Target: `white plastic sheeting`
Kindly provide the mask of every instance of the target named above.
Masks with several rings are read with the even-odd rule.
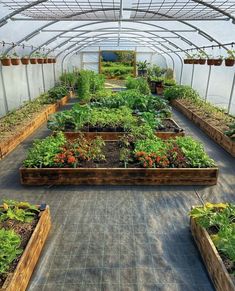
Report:
[[[10,54],[15,51],[20,55],[29,54],[34,51],[38,50],[49,55],[58,56],[58,61],[56,67],[56,79],[63,69],[70,70],[77,68],[83,68],[98,71],[98,53],[100,49],[126,50],[137,50],[137,60],[147,60],[160,66],[173,68],[176,78],[179,83],[191,85],[198,90],[202,97],[220,106],[227,108],[232,96],[231,112],[235,114],[235,92],[233,88],[234,71],[235,67],[229,68],[224,66],[211,68],[210,80],[208,84],[209,66],[195,65],[193,74],[193,65],[184,65],[182,71],[182,60],[185,55],[185,50],[192,49],[194,54],[196,48],[221,44],[221,48],[206,48],[206,52],[213,56],[221,55],[226,56],[226,49],[231,49],[231,45],[222,45],[233,42],[235,33],[234,3],[230,0],[222,2],[218,0],[210,1],[190,0],[186,2],[181,0],[172,2],[160,0],[135,0],[130,1],[118,0],[112,1],[94,0],[90,1],[84,0],[82,2],[61,0],[36,1],[12,0],[1,0],[0,5],[0,40],[8,43],[4,47],[0,46],[0,52],[9,51]],[[43,87],[41,68],[39,64],[35,66],[28,66],[30,84],[28,89],[23,66],[17,67],[3,68],[3,80],[10,110],[22,104],[21,100],[26,100],[30,97],[34,98],[37,94],[50,87],[54,84],[54,77],[50,65],[46,65],[44,70],[45,86]],[[4,93],[0,95],[0,115],[4,114]],[[5,91],[0,77],[0,92]],[[15,12],[20,8],[24,8],[20,14]],[[13,49],[11,42],[19,45]],[[31,5],[27,10],[25,5]],[[15,86],[10,86],[14,80]],[[26,48],[21,48],[24,43]],[[11,13],[15,13],[10,17]]]

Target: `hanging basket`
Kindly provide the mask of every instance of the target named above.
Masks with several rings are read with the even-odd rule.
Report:
[[[223,61],[223,59],[214,59],[214,65],[217,66],[221,66],[221,65]]]
[[[199,59],[193,59],[193,64],[199,64]]]
[[[214,59],[207,59],[207,65],[214,65]]]
[[[21,58],[21,61],[23,65],[28,65],[29,63],[29,58]]]
[[[235,62],[235,60],[233,59],[225,59],[225,66],[230,66],[228,67],[234,66]]]
[[[206,64],[206,59],[199,59],[199,64],[202,65]]]
[[[39,64],[43,64],[44,63],[44,59],[42,58],[37,58],[38,65]]]
[[[14,65],[20,65],[20,59],[18,58],[11,58],[11,64]]]
[[[48,63],[48,58],[44,58],[43,63],[46,64]]]
[[[56,63],[56,58],[51,59],[53,60],[53,63]]]
[[[30,58],[30,64],[37,64],[38,62],[37,63],[37,58]]]
[[[53,58],[48,58],[47,61],[48,59],[48,63],[51,63],[49,64],[53,63]]]
[[[9,58],[3,58],[5,59],[1,59],[1,62],[2,66],[10,66],[11,64],[11,59]]]
[[[188,60],[189,61],[188,59],[184,59],[184,64],[189,64]]]

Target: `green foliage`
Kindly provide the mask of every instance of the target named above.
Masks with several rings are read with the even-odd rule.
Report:
[[[8,271],[11,264],[23,251],[20,247],[21,243],[21,239],[19,235],[17,234],[12,230],[6,230],[4,228],[0,229],[0,274],[4,274]]]
[[[76,72],[66,72],[68,73],[63,73],[60,77],[60,81],[61,81],[63,85],[71,88],[74,88],[77,81],[77,77],[78,73]]]
[[[35,140],[32,147],[28,150],[26,159],[24,160],[23,165],[28,168],[34,167],[36,168],[47,167],[51,167],[53,164],[53,159],[55,155],[59,152],[60,148],[61,147],[65,144],[66,140],[63,134],[59,133],[55,136],[48,136],[47,138],[40,140]]]
[[[154,65],[148,67],[147,73],[148,75],[148,79],[149,79],[153,80],[151,79],[156,78],[163,77],[166,71],[166,69],[160,67],[154,64]]]
[[[175,140],[177,144],[180,148],[184,154],[188,161],[188,163],[189,167],[196,168],[204,168],[211,167],[215,166],[215,162],[207,155],[202,144],[198,141],[194,140],[193,138],[188,136],[189,137],[177,137]]]
[[[138,78],[127,77],[126,85],[127,89],[133,89],[137,90],[142,94],[146,95],[150,95],[151,93],[149,86],[149,85],[146,79],[142,77]]]
[[[3,201],[3,205],[4,206],[0,207],[0,221],[3,221],[9,219],[15,220],[23,222],[31,222],[37,214],[39,212],[38,208],[34,205],[32,205],[27,202],[20,202],[12,200],[5,200]]]
[[[235,212],[235,205],[226,203],[219,203],[215,204],[207,203],[205,205],[198,207],[193,208],[190,212],[189,215],[196,220],[197,223],[202,227],[208,229],[213,226],[217,231],[217,233],[211,235],[211,238],[217,249],[230,259],[233,264],[235,263],[235,226],[234,222]]]
[[[50,99],[51,103],[53,103],[62,98],[68,94],[68,91],[66,87],[64,86],[57,86],[53,88],[48,91],[48,95]]]
[[[88,101],[89,101],[90,97],[90,87],[91,71],[83,70],[82,69],[79,73],[78,80],[78,96],[81,100]]]
[[[141,61],[137,62],[137,66],[139,70],[147,70],[147,69],[150,64],[150,63],[147,62],[147,60],[143,60],[145,61]]]
[[[164,79],[164,81],[163,81],[165,86],[175,86],[176,85],[176,81],[173,79]]]
[[[171,80],[169,79],[174,79],[174,73],[173,69],[169,68],[167,68],[165,72],[165,79]]]
[[[122,63],[108,62],[108,65],[103,62],[102,63],[102,73],[109,79],[126,79],[128,76],[132,76],[134,72],[134,67],[131,65],[127,65]]]
[[[168,88],[164,90],[164,94],[165,98],[169,101],[180,98],[185,98],[193,100],[199,99],[200,97],[197,91],[196,91],[192,88],[189,86],[181,85],[177,85]]]
[[[152,154],[153,153],[157,155],[161,155],[164,154],[165,156],[167,149],[167,144],[161,139],[156,137],[152,139],[138,140],[135,143],[135,148],[134,152],[144,152],[148,154]]]
[[[233,140],[235,141],[235,119],[234,122],[233,122],[229,124],[229,128],[227,131],[223,132]]]

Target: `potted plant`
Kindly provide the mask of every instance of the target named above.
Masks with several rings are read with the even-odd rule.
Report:
[[[2,66],[10,66],[11,65],[11,61],[10,57],[6,54],[2,54],[1,57],[0,56]]]
[[[56,63],[56,58],[52,58],[52,63]]]
[[[141,61],[137,63],[138,71],[138,76],[146,76],[147,74],[147,70],[149,63],[148,64],[146,59],[145,61]]]
[[[11,64],[14,65],[20,65],[20,59],[16,52],[14,52],[11,58]]]
[[[227,53],[227,57],[225,59],[225,66],[233,66],[235,62],[235,50],[228,50]]]
[[[184,64],[193,64],[194,59],[193,61],[193,55],[190,55],[188,52],[185,60],[184,58]]]
[[[43,57],[43,63],[46,64],[48,63],[48,58],[46,54],[44,54]]]
[[[201,65],[202,65],[206,64],[206,60],[208,57],[208,56],[204,50],[200,50],[198,54],[198,56],[199,62],[197,62]]]
[[[21,60],[22,64],[24,65],[28,65],[29,63],[29,59],[30,61],[29,56],[26,55],[22,57]]]
[[[38,62],[38,58],[42,57],[40,56],[42,55],[38,52],[34,52],[36,53],[32,53],[30,56],[30,64],[37,64]]]
[[[220,55],[218,56],[214,59],[214,65],[217,66],[221,66],[221,65],[223,61],[223,56]]]
[[[44,58],[42,54],[38,51],[37,51],[33,54],[34,58],[36,58],[38,64],[43,64],[44,62]]]

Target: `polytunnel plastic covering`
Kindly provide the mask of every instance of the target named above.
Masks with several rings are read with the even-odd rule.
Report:
[[[182,0],[177,1],[163,0],[85,0],[81,1],[73,0],[68,1],[56,0],[51,1],[43,0],[34,1],[18,0],[1,0],[0,5],[0,52],[9,54],[16,52],[20,55],[31,54],[36,51],[40,51],[50,56],[57,56],[58,63],[52,67],[44,66],[43,75],[40,68],[1,68],[1,115],[18,106],[25,100],[36,97],[40,93],[46,90],[54,84],[63,70],[71,70],[76,67],[92,69],[98,71],[98,54],[100,50],[135,50],[137,54],[137,61],[146,59],[150,62],[173,68],[177,82],[184,84],[189,84],[200,92],[202,97],[235,113],[234,68],[201,66],[183,65],[183,57],[190,51],[195,52],[203,47],[208,54],[213,56],[226,55],[226,51],[232,47],[235,33],[235,7],[233,0],[222,1]],[[25,80],[26,70],[31,79],[28,86],[20,86]],[[13,77],[16,85],[13,89],[9,84]],[[39,85],[32,85],[34,81]]]

